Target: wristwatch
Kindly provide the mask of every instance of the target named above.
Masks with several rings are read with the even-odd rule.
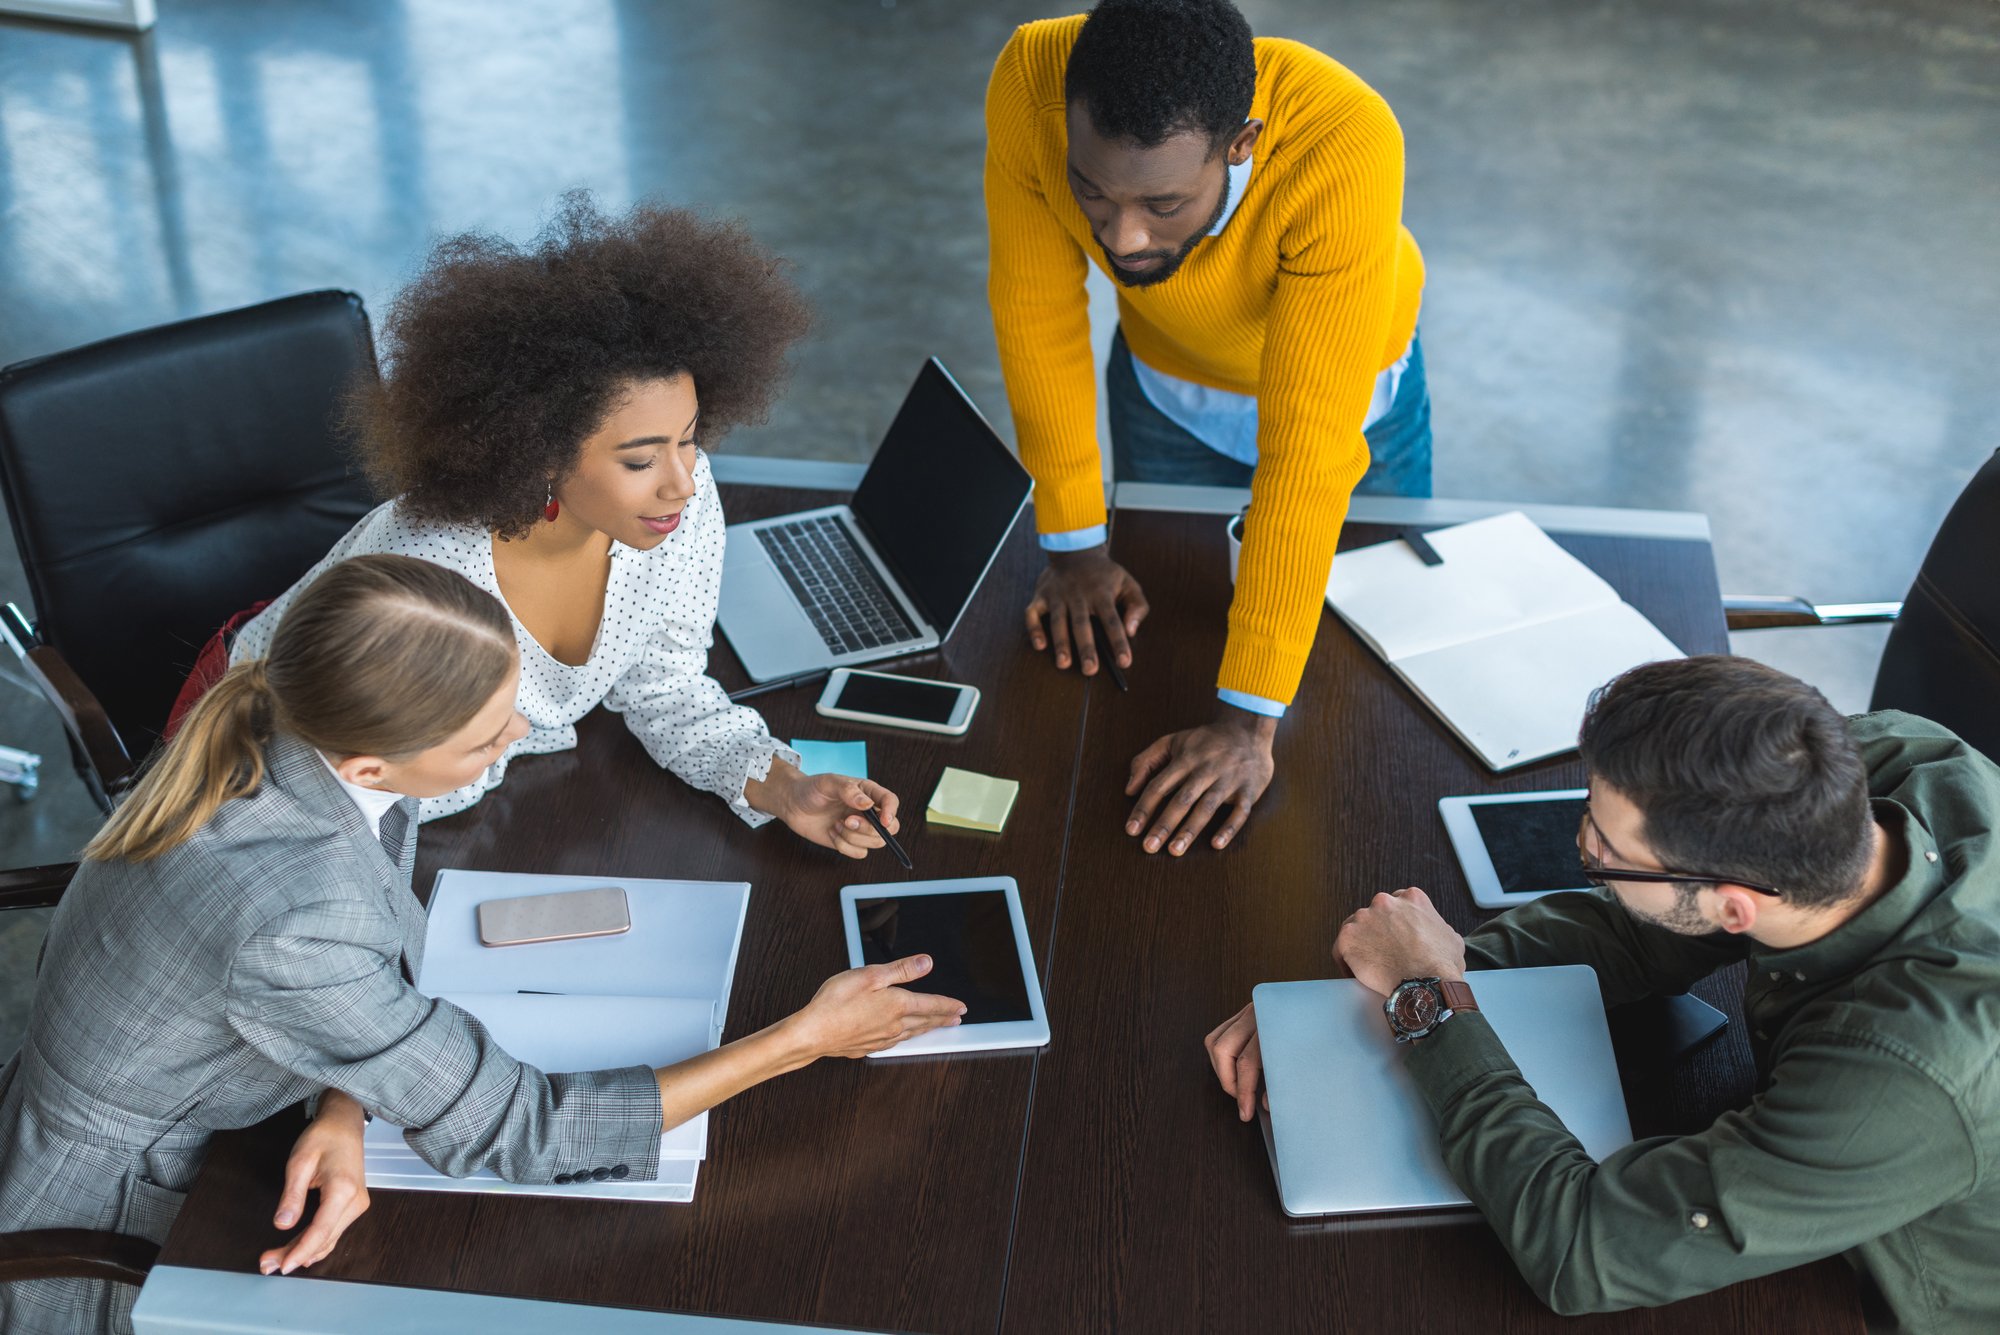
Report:
[[[1423,1039],[1459,1011],[1479,1009],[1468,983],[1458,980],[1442,981],[1436,977],[1408,979],[1399,984],[1382,1005],[1397,1043]]]

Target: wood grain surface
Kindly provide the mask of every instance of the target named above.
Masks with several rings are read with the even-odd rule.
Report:
[[[748,1092],[717,1109],[695,1198],[688,1206],[380,1192],[320,1276],[873,1328],[991,1332],[997,1322],[1034,1055],[1006,1053],[896,1062],[824,1061]],[[753,887],[725,1037],[744,1036],[805,1004],[821,980],[847,966],[837,896],[844,884],[1000,874],[1015,876],[1041,965],[1047,961],[1085,686],[1021,654],[1018,614],[1041,561],[1025,518],[945,651],[899,662],[893,670],[978,685],[984,703],[961,738],[837,722],[813,713],[818,687],[768,694],[754,701],[778,738],[865,739],[870,773],[902,798],[903,842],[916,866],[906,873],[885,850],[860,863],[809,845],[775,822],[752,831],[712,795],[693,790],[651,762],[617,717],[600,711],[583,721],[576,751],[515,761],[504,785],[468,812],[423,828],[416,884],[425,893],[439,867],[750,881]],[[288,1136],[221,1140],[168,1250],[175,1262],[245,1270],[274,1236],[268,1225]],[[926,827],[922,809],[946,764],[1020,780],[1022,793],[1002,835]],[[727,495],[735,519],[826,503],[824,494],[741,488]],[[714,661],[727,686],[745,681],[720,639]]]
[[[1574,757],[1493,777],[1329,613],[1296,708],[1279,730],[1279,777],[1231,852],[1148,857],[1122,831],[1126,764],[1155,735],[1209,716],[1229,594],[1220,518],[1131,512],[1118,517],[1115,544],[1155,601],[1126,694],[1052,669],[1024,648],[1019,615],[1041,561],[1025,517],[949,647],[892,669],[977,684],[985,697],[968,736],[958,739],[841,723],[814,715],[815,687],[756,700],[779,738],[867,739],[871,775],[900,793],[910,874],[883,853],[861,865],[807,845],[776,824],[750,831],[721,804],[656,768],[613,715],[591,715],[573,752],[516,761],[505,785],[468,813],[424,827],[418,890],[442,867],[749,881],[754,885],[727,1036],[781,1019],[845,963],[836,894],[847,883],[993,874],[1016,876],[1048,994],[1054,1041],[1047,1050],[885,1063],[823,1062],[739,1096],[712,1115],[709,1157],[690,1206],[384,1192],[318,1272],[322,1277],[887,1330],[950,1332],[1427,1330],[1859,1331],[1852,1281],[1835,1261],[1657,1311],[1565,1322],[1538,1304],[1477,1218],[1297,1223],[1282,1215],[1258,1132],[1238,1124],[1208,1070],[1200,1039],[1265,980],[1327,976],[1333,927],[1374,890],[1421,883],[1462,929],[1478,920],[1435,812],[1440,795],[1576,785]],[[163,1253],[163,1262],[244,1271],[277,1236],[268,1224],[296,1119],[222,1136]],[[1725,647],[1712,558],[1700,542],[1562,537],[1689,652]],[[1749,1056],[1736,1026],[1674,1067],[1624,1072],[1641,1134],[1696,1128],[1749,1093]],[[1021,795],[1004,835],[926,828],[921,810],[946,763],[1022,781]],[[825,503],[825,494],[735,487],[725,493],[735,519]],[[727,686],[744,684],[732,654],[719,643],[712,663]],[[1724,978],[1703,993],[1730,1009],[1741,982]],[[1386,536],[1357,526],[1344,547]]]
[[[1584,773],[1574,755],[1492,776],[1337,618],[1327,613],[1297,701],[1277,734],[1278,777],[1228,852],[1197,843],[1183,859],[1146,854],[1124,833],[1126,766],[1161,731],[1209,716],[1230,594],[1220,518],[1121,511],[1113,551],[1150,592],[1154,606],[1124,696],[1099,691],[1090,705],[1054,959],[1046,981],[1054,1042],[1040,1061],[1003,1329],[1023,1335],[1048,1331],[1642,1331],[1858,1330],[1851,1284],[1837,1262],[1656,1311],[1572,1322],[1555,1316],[1530,1294],[1491,1232],[1473,1216],[1297,1222],[1283,1215],[1259,1129],[1240,1123],[1210,1070],[1201,1040],[1266,981],[1333,976],[1330,947],[1339,921],[1378,891],[1421,884],[1462,931],[1479,921],[1435,808],[1444,795],[1580,786]],[[1711,555],[1705,543],[1560,537],[1688,652],[1720,651],[1726,644]],[[1659,1106],[1633,1109],[1638,1130],[1693,1129],[1704,1111],[1748,1096],[1748,1053],[1733,1039],[1707,1046],[1665,1082],[1675,1092]],[[1343,547],[1385,540],[1388,530],[1350,525]]]

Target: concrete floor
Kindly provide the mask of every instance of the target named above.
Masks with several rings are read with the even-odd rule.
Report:
[[[1434,403],[1437,494],[1706,511],[1725,589],[1856,600],[1900,597],[1948,502],[2000,438],[2000,223],[2000,9],[1987,0],[1373,0],[1244,0],[1255,31],[1305,40],[1351,65],[1390,100],[1407,135],[1407,217],[1430,263],[1423,327]],[[1082,7],[1025,0],[536,0],[382,0],[249,6],[232,0],[167,0],[149,38],[0,20],[0,364],[160,321],[319,286],[348,286],[380,310],[438,232],[473,227],[524,234],[563,188],[589,186],[614,207],[648,194],[741,216],[794,263],[822,321],[772,422],[727,442],[744,453],[858,459],[873,445],[923,356],[938,353],[999,423],[1006,413],[985,303],[981,96],[991,61],[1015,23]],[[0,866],[68,859],[95,825],[52,720],[34,699],[0,682],[0,739],[48,758],[43,796],[23,807],[0,795]],[[1738,647],[1816,681],[1845,709],[1864,708],[1882,632],[1857,630],[1741,636]],[[0,928],[0,1053],[16,1045],[40,922],[30,914]],[[0,597],[26,600],[12,544],[0,544]]]

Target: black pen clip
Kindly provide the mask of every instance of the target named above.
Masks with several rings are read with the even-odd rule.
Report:
[[[1422,530],[1412,526],[1402,528],[1399,532],[1400,539],[1408,545],[1426,566],[1438,566],[1444,564],[1444,559],[1429,542]]]

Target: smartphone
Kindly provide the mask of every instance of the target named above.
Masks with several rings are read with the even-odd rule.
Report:
[[[578,939],[621,934],[630,930],[629,907],[625,891],[616,885],[487,901],[477,905],[478,935],[483,946],[494,947]]]
[[[971,686],[844,668],[832,672],[815,710],[822,716],[951,735],[964,735],[980,699],[978,690]]]
[[[1610,1009],[1606,1014],[1615,1044],[1653,1060],[1678,1058],[1698,1047],[1727,1025],[1727,1014],[1691,993],[1671,996],[1646,998]]]

